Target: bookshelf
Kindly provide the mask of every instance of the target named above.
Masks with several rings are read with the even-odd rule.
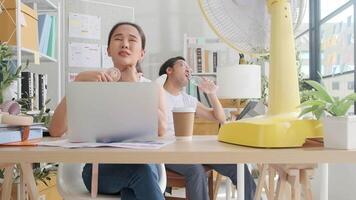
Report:
[[[9,41],[10,46],[13,50],[14,56],[14,62],[16,66],[25,65],[28,60],[29,64],[28,72],[38,75],[38,74],[42,74],[46,75],[44,91],[39,91],[38,84],[37,82],[33,81],[33,88],[38,89],[32,91],[35,100],[38,100],[39,92],[45,95],[41,97],[52,100],[47,107],[52,109],[56,106],[60,99],[61,95],[61,69],[60,71],[61,63],[60,55],[61,53],[61,21],[62,16],[61,7],[61,1],[53,0],[6,0],[3,3],[5,8],[11,9],[13,14],[13,24],[10,24],[15,30],[14,34],[10,36]],[[40,45],[40,40],[38,27],[40,23],[39,16],[42,15],[47,15],[56,19],[50,22],[49,27],[51,29],[48,34],[55,34],[53,36],[48,35],[47,45],[51,43],[51,51],[41,52]],[[20,98],[23,97],[23,79],[20,79],[12,89],[12,97]],[[35,110],[39,108],[38,102],[31,110]],[[29,48],[29,39],[32,45]],[[40,81],[40,78],[35,79]]]
[[[234,62],[238,62],[239,54],[229,47],[218,38],[198,37],[194,37],[184,34],[183,45],[183,56],[188,64],[193,70],[192,75],[193,76],[205,77],[212,80],[216,83],[216,72],[218,67],[224,66]],[[198,98],[199,101],[208,106],[210,105],[204,94],[200,93],[195,85],[189,83],[187,87],[187,93]]]

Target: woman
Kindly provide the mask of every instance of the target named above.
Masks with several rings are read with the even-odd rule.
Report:
[[[134,199],[157,200],[164,199],[159,187],[158,180],[157,169],[155,165],[119,164],[99,164],[99,169],[98,192],[105,194],[116,194],[120,193],[122,199]],[[126,82],[138,82],[140,74],[137,71],[136,66],[140,64],[145,54],[145,35],[141,28],[135,24],[127,22],[123,22],[115,25],[109,33],[107,54],[112,57],[115,68],[119,69],[121,73],[121,77],[119,81]],[[49,130],[51,135],[57,137],[61,136],[66,132],[67,128],[66,99],[64,98],[56,109],[51,122]],[[109,82],[113,80],[107,72],[101,71],[86,71],[78,74],[74,81]],[[163,135],[166,128],[166,113],[163,93],[162,91],[160,96],[159,117],[159,136]],[[91,164],[86,164],[82,174],[83,180],[88,190],[91,190]]]

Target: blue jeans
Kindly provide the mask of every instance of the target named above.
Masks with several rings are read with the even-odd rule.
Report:
[[[197,200],[209,200],[208,191],[208,184],[207,177],[205,171],[204,166],[200,164],[165,164],[166,168],[174,171],[184,176],[186,181],[186,187],[187,191],[188,199]],[[207,164],[212,168],[221,174],[230,178],[234,185],[238,184],[237,183],[237,164]],[[246,164],[244,172],[245,178],[245,200],[251,200],[254,198],[254,194],[256,189],[256,185],[252,176]]]
[[[99,164],[98,179],[98,193],[105,194],[116,195],[121,196],[121,200],[163,200],[164,198],[159,186],[158,170],[156,165],[152,164]],[[91,190],[92,164],[86,164],[83,169],[82,176],[85,185],[90,192]]]

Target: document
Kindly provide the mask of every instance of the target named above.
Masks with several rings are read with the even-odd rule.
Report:
[[[112,58],[108,55],[107,50],[108,46],[106,45],[102,45],[102,68],[109,68],[114,67],[112,60]]]
[[[79,43],[71,42],[73,43],[69,43],[68,58],[68,63],[70,67],[77,67],[96,68],[100,68],[101,66],[101,49],[99,44]]]
[[[80,38],[91,39],[100,40],[101,38],[101,17],[81,14],[75,13],[69,13],[69,37],[76,38]]]
[[[165,146],[174,142],[174,140],[173,139],[169,139],[140,141],[120,142],[110,143],[92,143],[88,142],[78,143],[72,143],[67,140],[68,139],[64,139],[62,140],[51,141],[41,142],[37,144],[40,146],[50,146],[54,147],[75,148],[86,148],[107,147],[121,148],[134,149],[159,149]]]

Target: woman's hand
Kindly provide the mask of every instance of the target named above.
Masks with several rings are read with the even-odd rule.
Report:
[[[76,77],[74,81],[81,82],[112,82],[113,80],[109,74],[107,72],[103,71],[86,71],[79,73]]]
[[[217,90],[218,90],[218,86],[214,84],[215,83],[207,78],[203,77],[203,79],[201,83],[200,83],[198,87],[199,87],[199,89],[207,94],[216,94]]]

